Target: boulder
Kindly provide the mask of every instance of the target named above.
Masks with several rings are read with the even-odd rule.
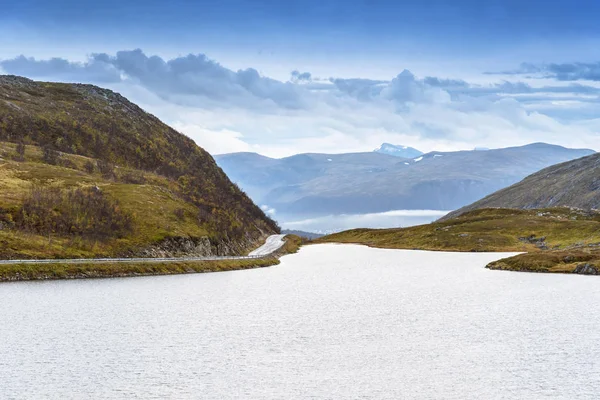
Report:
[[[578,264],[577,266],[573,272],[573,273],[587,275],[598,275],[599,272],[596,266],[593,265],[588,263]]]

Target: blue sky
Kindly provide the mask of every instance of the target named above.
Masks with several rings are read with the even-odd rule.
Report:
[[[498,147],[537,141],[598,148],[600,71],[600,28],[596,16],[600,14],[600,2],[588,0],[560,1],[471,0],[271,1],[260,0],[182,1],[125,1],[81,2],[69,0],[41,1],[0,1],[0,71],[41,79],[97,83],[117,90],[193,138],[213,153],[246,149],[276,156],[302,151],[329,152],[369,150],[383,140],[430,150],[451,150],[476,146]]]

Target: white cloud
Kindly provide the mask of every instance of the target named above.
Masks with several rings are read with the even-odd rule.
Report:
[[[424,151],[470,149],[476,146],[499,147],[542,141],[572,146],[597,148],[599,124],[595,119],[594,107],[598,107],[600,87],[572,85],[534,87],[520,81],[481,85],[470,84],[462,80],[427,77],[422,79],[405,70],[389,81],[375,80],[365,77],[354,79],[320,78],[305,72],[293,72],[291,81],[283,82],[263,76],[251,68],[235,71],[230,70],[200,54],[166,60],[135,50],[118,52],[115,56],[98,53],[85,62],[70,62],[63,59],[39,60],[23,57],[0,61],[0,67],[10,73],[25,75],[34,78],[86,81],[103,85],[118,91],[195,140],[213,154],[240,151],[254,151],[271,156],[285,156],[301,152],[331,152],[368,151],[384,142],[408,145]]]
[[[172,127],[185,134],[193,139],[206,150],[212,154],[218,154],[232,152],[244,152],[253,151],[250,145],[243,141],[243,135],[239,132],[227,129],[215,130],[206,129],[201,126],[192,124],[187,124],[180,122],[173,122]]]
[[[265,213],[271,216],[273,216],[276,214],[276,210],[275,209],[270,207],[267,205],[262,205],[261,208]]]

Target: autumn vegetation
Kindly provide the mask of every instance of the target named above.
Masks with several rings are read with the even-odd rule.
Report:
[[[209,155],[189,138],[171,128],[115,92],[89,85],[36,82],[20,77],[0,76],[0,258],[58,258],[135,255],[171,237],[208,238],[215,252],[241,253],[256,245],[268,235],[279,231],[279,227],[236,186],[232,183]]]

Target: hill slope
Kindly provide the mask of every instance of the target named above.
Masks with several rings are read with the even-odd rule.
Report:
[[[504,208],[527,209],[566,206],[589,210],[594,209],[600,209],[600,154],[594,154],[583,158],[552,166],[527,177],[519,183],[494,193],[477,202],[449,214],[443,219],[449,219],[469,211],[482,208]]]
[[[355,243],[384,248],[454,251],[539,251],[551,249],[564,249],[591,245],[596,248],[600,243],[600,214],[595,212],[586,212],[564,208],[553,208],[540,210],[482,209],[469,212],[448,221],[440,221],[429,224],[405,228],[385,229],[356,229],[325,236],[315,241],[320,242]]]
[[[210,155],[185,136],[177,132],[116,93],[90,85],[37,82],[15,76],[0,76],[0,233],[0,257],[57,257],[134,254],[149,255],[153,252],[164,254],[234,254],[243,252],[267,235],[277,232],[280,228],[229,180]]]
[[[318,216],[331,214],[380,212],[401,209],[422,209],[445,210],[457,209],[494,192],[517,182],[526,176],[548,166],[592,154],[592,150],[567,148],[540,143],[525,146],[483,151],[433,152],[411,159],[405,159],[377,153],[329,154],[302,154],[280,159],[274,159],[251,153],[238,153],[216,156],[217,162],[231,178],[250,194],[256,202],[275,208],[280,218],[290,215]]]

